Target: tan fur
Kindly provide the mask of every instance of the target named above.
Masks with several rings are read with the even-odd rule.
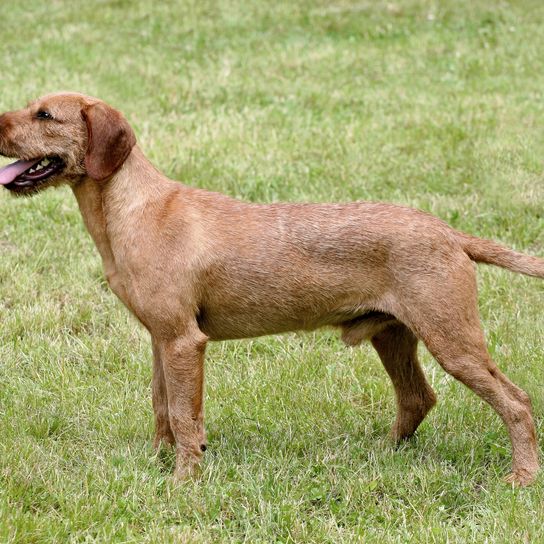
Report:
[[[392,433],[397,441],[412,435],[436,400],[417,360],[417,343],[420,338],[443,368],[488,402],[506,422],[513,448],[513,469],[508,481],[524,485],[533,481],[538,469],[537,447],[529,397],[502,374],[488,354],[478,314],[475,269],[471,259],[544,278],[544,261],[456,231],[437,218],[413,209],[382,203],[360,202],[348,204],[247,204],[219,194],[184,186],[163,176],[144,157],[128,124],[118,112],[94,98],[67,93],[43,97],[22,110],[0,116],[0,153],[27,159],[58,154],[68,166],[63,174],[26,193],[63,182],[71,185],[86,225],[102,257],[106,276],[113,291],[150,331],[153,345],[153,401],[156,423],[155,446],[163,441],[177,445],[176,477],[182,478],[196,466],[205,448],[202,401],[204,353],[207,341],[249,337],[292,330],[308,330],[327,325],[340,327],[344,341],[351,346],[370,339],[394,384],[399,412]],[[33,116],[37,109],[49,109],[62,123],[38,121]],[[108,144],[94,150],[97,139]]]

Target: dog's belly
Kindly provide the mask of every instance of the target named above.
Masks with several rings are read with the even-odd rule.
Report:
[[[208,314],[204,311],[198,319],[200,329],[212,340],[223,340],[248,338],[299,330],[311,330],[328,325],[336,325],[358,316],[352,312],[324,315],[310,319],[305,318],[283,317],[276,315],[265,318],[261,316],[252,319],[246,314],[226,314],[219,312]]]
[[[331,290],[314,293],[301,288],[300,293],[283,294],[275,296],[271,293],[267,296],[250,296],[222,297],[216,294],[208,299],[208,303],[201,306],[198,316],[199,328],[212,340],[221,340],[247,338],[298,330],[310,330],[329,325],[338,325],[357,318],[371,310],[382,309],[384,306],[378,298],[361,291],[350,293],[335,293]]]

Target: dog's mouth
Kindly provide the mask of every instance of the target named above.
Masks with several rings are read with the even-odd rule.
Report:
[[[45,182],[46,180],[59,173],[65,166],[64,162],[58,157],[45,157],[41,159],[35,159],[27,161],[20,160],[10,164],[0,169],[0,184],[13,191],[22,191],[30,189],[34,189]]]

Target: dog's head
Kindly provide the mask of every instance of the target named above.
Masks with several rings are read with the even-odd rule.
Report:
[[[26,195],[35,193],[48,187],[67,183],[73,185],[87,176],[98,181],[107,180],[121,167],[136,142],[134,133],[122,114],[98,99],[75,93],[61,93],[46,96],[32,102],[24,109],[0,115],[0,155],[20,159],[0,170],[0,183],[15,194]]]

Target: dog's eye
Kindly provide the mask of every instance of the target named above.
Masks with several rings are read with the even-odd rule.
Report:
[[[36,118],[41,119],[53,119],[53,116],[48,111],[44,110],[39,110],[36,114]]]

